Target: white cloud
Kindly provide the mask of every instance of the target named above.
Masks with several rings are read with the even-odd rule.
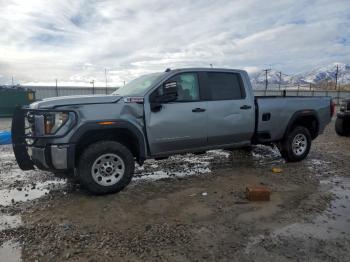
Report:
[[[177,67],[204,66],[243,68],[253,71],[267,67],[272,67],[290,73],[311,69],[315,66],[335,62],[350,62],[350,3],[346,0],[294,1],[290,0],[265,2],[257,0],[224,1],[218,0],[172,2],[159,0],[139,1],[134,0],[118,2],[112,0],[100,1],[82,0],[78,1],[60,0],[55,1],[33,0],[0,1],[0,74],[4,75],[0,82],[9,81],[14,74],[15,81],[36,83],[53,82],[57,78],[59,82],[88,83],[93,79],[98,83],[104,83],[104,69],[108,68],[108,80],[111,85],[119,85],[140,74]]]

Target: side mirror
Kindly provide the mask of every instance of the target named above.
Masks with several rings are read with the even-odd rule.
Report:
[[[178,95],[177,88],[178,88],[177,84],[178,83],[173,81],[171,82],[166,82],[162,85],[158,91],[153,94],[151,100],[151,110],[154,112],[160,111],[162,107],[162,104],[172,102],[176,100]]]
[[[161,95],[157,97],[157,102],[160,103],[166,103],[171,102],[176,100],[178,95],[177,88],[178,90],[177,82],[173,81],[174,82],[165,82],[162,86],[162,90]]]

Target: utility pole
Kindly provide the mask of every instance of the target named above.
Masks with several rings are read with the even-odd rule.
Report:
[[[105,92],[107,95],[107,70],[105,67],[105,81],[106,87]]]
[[[339,71],[339,65],[336,66],[336,70],[335,79],[336,77],[335,82],[335,90],[337,90],[338,75]]]
[[[55,84],[56,96],[58,97],[59,96],[58,89],[57,79],[55,79]]]
[[[266,96],[268,85],[268,80],[267,73],[272,69],[266,69],[262,70],[265,71],[265,96]]]
[[[282,75],[282,74],[281,70],[279,73],[279,92],[281,89]]]
[[[14,79],[12,75],[12,88],[14,85]]]

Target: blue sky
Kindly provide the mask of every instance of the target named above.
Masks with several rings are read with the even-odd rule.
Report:
[[[56,77],[61,84],[87,84],[92,80],[104,86],[104,69],[108,68],[108,81],[111,85],[118,85],[141,74],[163,70],[168,67],[205,67],[212,63],[215,67],[244,68],[251,72],[270,67],[292,74],[308,70],[335,62],[350,63],[350,0],[344,0],[293,0],[271,1],[244,0],[240,1],[206,0],[198,1],[166,1],[156,0],[140,1],[130,0],[126,1],[100,0],[96,1],[62,0],[58,1],[28,0],[0,0],[0,83],[9,83],[12,74],[17,82],[24,83],[53,84]]]

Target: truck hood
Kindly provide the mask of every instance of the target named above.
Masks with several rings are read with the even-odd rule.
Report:
[[[67,96],[48,98],[35,102],[30,105],[30,108],[34,109],[47,108],[51,108],[60,106],[73,105],[92,104],[96,104],[113,103],[119,101],[121,98],[121,96],[109,95],[78,95],[74,96]]]

